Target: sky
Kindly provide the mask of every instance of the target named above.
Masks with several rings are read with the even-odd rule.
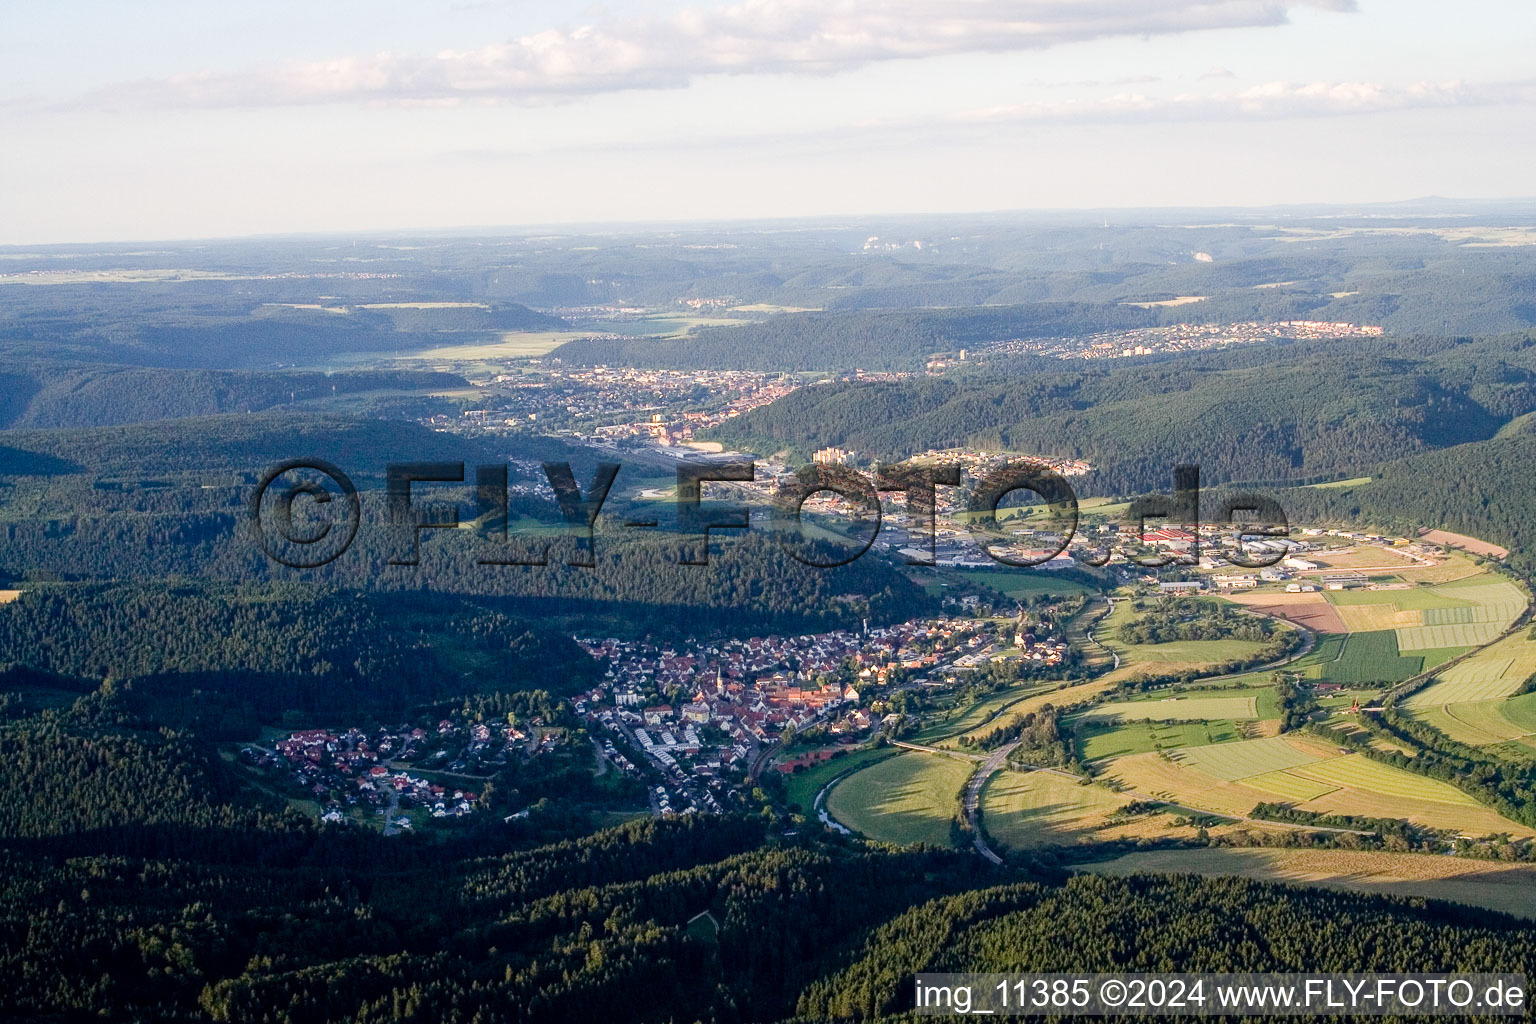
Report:
[[[1536,153],[1536,4],[1525,0],[773,0],[553,3],[540,0],[6,0],[0,25],[0,245],[587,223],[1091,208],[1393,201],[1431,195],[1465,198],[1531,197]]]

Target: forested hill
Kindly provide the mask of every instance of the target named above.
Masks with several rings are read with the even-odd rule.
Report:
[[[1505,436],[1426,453],[1382,464],[1368,482],[1342,487],[1296,487],[1273,492],[1292,520],[1368,524],[1409,533],[1416,527],[1439,528],[1474,536],[1509,548],[1511,562],[1527,571],[1536,570],[1536,479],[1529,468],[1536,464],[1536,436],[1528,419],[1513,424]]]
[[[1536,409],[1536,344],[1528,333],[1488,339],[1305,345],[1256,345],[1215,355],[1067,369],[1061,372],[933,378],[896,382],[854,382],[802,388],[779,401],[730,421],[716,432],[723,440],[764,450],[787,446],[803,455],[826,445],[845,446],[889,459],[925,449],[970,444],[1088,460],[1097,470],[1083,482],[1085,493],[1128,493],[1164,488],[1176,463],[1198,463],[1206,481],[1310,481],[1355,476],[1384,461],[1492,437],[1513,419]]]
[[[464,378],[450,373],[399,371],[299,372],[188,370],[124,366],[74,365],[40,361],[18,361],[0,365],[0,428],[94,427],[232,412],[256,412],[280,406],[302,407],[309,402],[381,392],[421,395],[469,387]]]
[[[272,411],[87,429],[0,431],[0,579],[143,582],[178,577],[230,585],[277,580],[390,592],[467,594],[503,599],[520,614],[577,616],[601,621],[603,631],[803,631],[905,619],[934,607],[922,589],[883,558],[867,557],[833,569],[811,569],[792,559],[760,530],[714,532],[709,565],[681,565],[685,544],[696,559],[698,545],[672,532],[668,507],[655,537],[611,524],[621,499],[611,502],[600,525],[594,568],[572,567],[570,541],[562,539],[542,566],[513,564],[545,546],[535,535],[560,522],[549,486],[538,471],[510,467],[509,528],[505,541],[472,529],[426,531],[419,566],[393,564],[410,553],[397,530],[389,529],[384,494],[386,468],[393,463],[464,462],[465,485],[420,487],[416,504],[453,503],[467,526],[476,520],[475,466],[506,465],[509,455],[526,461],[573,458],[558,439],[519,439],[498,444],[407,423]],[[246,513],[260,473],[279,462],[300,457],[327,459],[349,475],[360,491],[361,521],[353,545],[328,565],[312,570],[292,570],[267,558],[249,527]],[[590,480],[592,452],[574,457],[577,479]]]
[[[325,458],[352,474],[381,476],[391,462],[458,461],[502,462],[507,455],[481,441],[436,431],[417,424],[364,419],[334,414],[315,414],[273,410],[261,413],[183,418],[172,421],[62,430],[0,430],[0,476],[79,474],[139,481],[159,475],[237,470],[256,474],[280,461],[303,457]]]
[[[478,1022],[820,1021],[881,1019],[911,1010],[911,974],[921,971],[1191,971],[1515,972],[1536,956],[1530,929],[1509,918],[1439,905],[1234,879],[1081,877],[1046,885],[982,867],[968,854],[918,849],[898,851],[829,838],[765,839],[761,822],[703,817],[636,823],[579,840],[509,851],[472,836],[436,842],[325,831],[209,798],[207,759],[173,741],[108,736],[82,743],[65,722],[0,736],[9,761],[28,767],[0,784],[8,808],[32,813],[0,816],[0,982],[20,1019],[105,1019],[132,1024],[151,1021]],[[33,775],[83,782],[77,796],[98,801],[78,830],[21,787]],[[52,785],[43,796],[70,801],[69,791]]]
[[[565,343],[550,354],[566,363],[688,369],[748,369],[778,371],[912,370],[922,368],[930,355],[1007,339],[1046,337],[1152,325],[1160,322],[1155,312],[1127,305],[1047,302],[1028,305],[943,309],[786,313],[757,324],[703,329],[682,340],[584,338]]]
[[[515,303],[385,303],[369,302],[331,306],[316,302],[254,303],[249,296],[237,294],[178,296],[134,285],[109,285],[8,289],[0,306],[0,351],[12,358],[51,359],[67,358],[91,362],[166,367],[251,368],[324,364],[339,356],[357,353],[392,353],[466,343],[478,344],[505,331],[556,331],[569,326],[559,319]]]

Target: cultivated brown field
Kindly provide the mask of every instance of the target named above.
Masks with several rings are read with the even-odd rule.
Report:
[[[1413,897],[1438,899],[1536,919],[1536,867],[1419,854],[1332,850],[1216,849],[1150,851],[1125,855],[1114,860],[1079,866],[1079,870],[1118,876],[1147,872],[1225,875]]]
[[[1229,599],[1261,613],[1285,619],[1315,632],[1328,633],[1345,633],[1350,631],[1335,606],[1328,602],[1321,592],[1307,593],[1271,593],[1230,594]]]
[[[1475,554],[1500,558],[1506,558],[1510,552],[1506,548],[1472,537],[1441,530],[1429,530],[1420,533],[1421,539],[1432,543],[1461,548]]]

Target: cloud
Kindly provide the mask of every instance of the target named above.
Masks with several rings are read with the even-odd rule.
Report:
[[[726,7],[684,9],[673,16],[551,30],[476,49],[445,51],[430,55],[386,53],[289,64],[234,73],[202,73],[115,85],[82,98],[76,106],[257,107],[348,102],[439,103],[471,100],[540,103],[623,90],[681,88],[701,76],[727,74],[835,73],[886,61],[958,55],[1015,52],[1115,36],[1152,36],[1204,30],[1274,26],[1286,23],[1289,11],[1300,6],[1352,12],[1354,0],[1015,0],[745,0]]]
[[[443,157],[476,162],[493,162],[554,153],[686,152],[719,150],[723,145],[758,148],[782,154],[800,149],[821,154],[833,149],[868,152],[883,147],[909,148],[916,137],[931,145],[941,140],[959,142],[978,137],[993,138],[1006,129],[1048,125],[1116,125],[1194,122],[1205,124],[1366,115],[1418,109],[1512,105],[1536,106],[1536,80],[1474,84],[1455,82],[1421,82],[1398,86],[1366,82],[1272,82],[1230,92],[1162,95],[1124,91],[1096,98],[1021,103],[958,111],[935,117],[875,120],[795,131],[761,131],[748,122],[735,126],[716,126],[685,136],[660,137],[654,133],[628,140],[605,139],[558,146],[527,145],[444,151]]]
[[[1477,83],[1424,81],[1402,85],[1367,82],[1325,81],[1302,83],[1275,81],[1229,92],[1158,95],[1126,91],[1090,99],[1001,105],[957,114],[954,120],[967,123],[1046,122],[1098,123],[1197,120],[1204,121],[1255,120],[1367,114],[1414,109],[1536,104],[1536,81]]]

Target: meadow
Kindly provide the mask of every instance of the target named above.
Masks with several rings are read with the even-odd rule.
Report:
[[[1120,656],[1120,667],[1110,678],[1118,680],[1149,673],[1156,675],[1176,673],[1187,670],[1199,670],[1251,657],[1263,647],[1260,643],[1240,640],[1178,641],[1160,644],[1127,644],[1119,639],[1118,630],[1122,624],[1133,620],[1137,614],[1128,600],[1116,604],[1113,612],[1102,620],[1094,631],[1099,642]]]
[[[990,838],[1002,845],[1019,849],[1066,843],[1085,838],[1104,824],[1131,799],[1098,785],[1083,785],[1056,773],[1043,771],[1025,773],[1006,771],[994,776],[983,791],[981,803],[983,827]]]
[[[855,750],[788,775],[785,780],[785,802],[798,805],[804,814],[811,813],[814,798],[821,788],[838,775],[852,771],[895,755],[898,750],[888,747]]]
[[[912,742],[927,745],[973,730],[987,724],[1006,709],[1029,697],[1052,690],[1057,683],[1026,682],[1003,688],[968,706],[943,708],[932,713],[933,717],[911,738]]]
[[[880,761],[851,775],[835,785],[827,796],[826,809],[835,820],[875,840],[905,845],[920,843],[942,846],[951,846],[950,825],[959,809],[959,792],[974,770],[974,763],[950,756],[911,752]]]
[[[1503,639],[1446,670],[1433,683],[1403,699],[1404,709],[1418,709],[1453,704],[1498,699],[1514,693],[1536,672],[1536,643],[1523,634],[1517,634]]]
[[[1074,730],[1079,756],[1083,761],[1090,762],[1144,752],[1224,743],[1241,740],[1243,735],[1237,723],[1229,720],[1203,720],[1169,724],[1147,721],[1134,721],[1121,724],[1099,720],[1079,720]]]
[[[1100,722],[1125,722],[1142,720],[1163,721],[1186,721],[1224,719],[1254,719],[1260,717],[1258,709],[1258,694],[1248,691],[1238,695],[1222,695],[1220,691],[1207,691],[1199,696],[1190,695],[1101,704],[1083,713],[1081,720]]]

